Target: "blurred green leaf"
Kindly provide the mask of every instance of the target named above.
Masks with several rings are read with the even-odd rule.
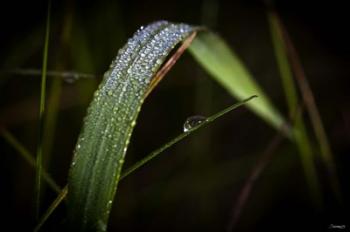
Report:
[[[219,36],[209,31],[204,31],[199,33],[190,46],[189,50],[198,62],[231,94],[235,97],[241,100],[255,94],[260,97],[256,100],[249,103],[246,105],[253,111],[277,129],[280,130],[285,121],[276,108],[272,104],[266,95],[237,56]]]
[[[42,185],[41,181],[43,168],[42,169],[43,163],[44,129],[45,110],[46,102],[46,88],[47,74],[46,76],[47,71],[49,39],[50,32],[51,10],[51,1],[48,1],[47,12],[45,35],[43,54],[42,69],[41,85],[40,96],[39,121],[39,132],[38,145],[36,155],[36,195],[36,215],[39,219],[40,210]]]

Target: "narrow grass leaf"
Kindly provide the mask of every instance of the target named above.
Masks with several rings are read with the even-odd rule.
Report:
[[[189,48],[189,50],[195,58],[212,76],[215,79],[231,94],[235,97],[241,100],[255,94],[260,98],[246,105],[257,114],[277,129],[286,128],[282,126],[285,121],[278,111],[272,104],[266,95],[237,56],[219,36],[209,31],[199,32]]]
[[[252,96],[223,110],[207,118],[203,121],[189,130],[181,134],[174,138],[158,149],[154,151],[144,158],[129,168],[122,174],[120,179],[122,180],[123,179],[156,157],[161,153],[172,146],[188,136],[195,131],[202,127],[207,125],[225,114],[245,104],[249,101],[256,97],[257,96]]]
[[[281,35],[279,42],[284,44],[286,48],[290,64],[294,72],[296,80],[298,84],[302,97],[311,120],[312,126],[318,142],[323,163],[327,170],[329,178],[330,184],[337,200],[341,203],[342,199],[334,158],[331,149],[323,124],[321,117],[315,102],[313,93],[309,84],[307,80],[306,75],[302,66],[296,50],[290,38],[288,33],[278,15],[276,13],[271,15],[272,22],[274,22]]]
[[[293,79],[293,75],[288,59],[285,46],[282,42],[282,35],[280,30],[278,26],[275,15],[270,12],[268,14],[268,19],[270,28],[272,43],[273,46],[277,64],[279,70],[280,76],[286,99],[287,104],[289,109],[290,116],[293,116],[298,106],[298,99],[295,84]]]
[[[38,219],[40,210],[40,203],[42,183],[41,184],[42,168],[43,142],[44,118],[45,110],[46,88],[46,78],[48,54],[49,37],[50,31],[50,23],[51,1],[48,2],[46,26],[45,37],[43,56],[42,72],[41,85],[40,99],[39,120],[39,135],[37,151],[36,160],[36,166],[37,170],[36,175],[36,215]]]
[[[304,121],[300,113],[297,112],[298,106],[298,99],[297,92],[293,77],[293,73],[288,58],[285,44],[283,43],[282,32],[275,14],[271,12],[268,12],[268,18],[274,50],[282,84],[286,96],[286,100],[289,110],[290,118],[294,118],[293,135],[293,139],[298,149],[300,156],[306,179],[312,200],[315,205],[321,206],[322,198],[320,184],[314,160],[314,157],[309,137],[306,131]]]
[[[68,186],[65,186],[59,194],[46,211],[43,215],[39,221],[39,222],[34,229],[34,232],[35,232],[39,231],[42,227],[43,225],[54,211],[65,198],[67,196],[68,190]]]
[[[23,159],[27,161],[28,164],[34,168],[36,167],[36,161],[35,159],[25,147],[8,131],[5,129],[1,129],[1,136],[18,152]],[[47,183],[56,193],[60,193],[60,188],[55,182],[49,174],[43,169],[41,173],[43,178]]]

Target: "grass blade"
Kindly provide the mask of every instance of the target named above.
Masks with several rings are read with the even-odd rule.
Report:
[[[121,181],[123,179],[153,159],[161,153],[172,146],[188,136],[195,131],[202,127],[207,125],[225,114],[241,106],[256,97],[257,96],[252,96],[223,110],[209,117],[204,121],[187,132],[184,132],[168,142],[164,145],[151,153],[143,159],[139,161],[131,167],[126,170],[120,177]]]
[[[268,14],[268,19],[270,28],[272,43],[273,46],[277,64],[279,71],[288,107],[290,117],[295,114],[295,112],[298,106],[298,101],[297,92],[293,78],[293,74],[287,57],[286,49],[284,45],[281,41],[282,37],[281,31],[280,31],[276,20],[275,15],[270,12]]]
[[[289,35],[282,22],[276,14],[275,19],[281,31],[283,40],[287,49],[291,66],[292,67],[304,102],[308,113],[310,117],[312,126],[320,149],[321,156],[323,163],[327,170],[331,187],[335,196],[340,203],[342,202],[342,198],[341,194],[339,181],[337,175],[336,167],[333,155],[331,149],[323,124],[319,111],[316,105],[314,96],[299,58],[296,50],[291,40],[290,39]]]
[[[231,214],[232,214],[231,218],[227,227],[228,232],[234,231],[235,228],[241,216],[242,212],[244,208],[247,203],[253,189],[261,175],[271,161],[276,149],[280,144],[283,140],[283,137],[281,133],[277,132],[277,134],[273,137],[264,150],[248,176],[239,193],[235,204]]]
[[[36,175],[36,214],[38,218],[40,211],[40,203],[42,183],[41,184],[42,169],[43,141],[45,108],[46,90],[46,78],[48,54],[49,37],[50,31],[50,25],[51,1],[48,2],[46,26],[45,37],[43,56],[42,72],[41,85],[40,102],[39,117],[39,135],[37,152],[36,159],[36,166],[37,170]]]
[[[248,104],[248,107],[265,120],[277,129],[286,128],[282,126],[285,121],[278,111],[273,106],[268,98],[258,85],[240,60],[231,50],[225,42],[217,35],[209,31],[205,31],[198,34],[189,48],[189,50],[198,62],[231,94],[235,97],[242,100],[247,97],[255,94],[259,96],[259,99]],[[286,130],[285,134],[289,134]]]
[[[104,78],[99,88],[95,93],[94,99],[89,108],[82,132],[79,137],[70,171],[68,185],[68,211],[70,228],[79,231],[105,231],[112,203],[120,177],[120,173],[131,134],[143,101],[158,80],[153,78],[170,52],[178,43],[191,35],[197,29],[183,24],[172,24],[162,20],[138,31],[120,51],[115,61],[113,61],[110,70],[105,73]]]
[[[30,165],[35,168],[36,166],[36,161],[35,159],[25,147],[8,131],[5,129],[1,129],[1,134],[4,139],[20,154],[22,158],[26,160],[29,164]],[[42,170],[42,177],[47,183],[56,193],[60,193],[60,188],[51,177],[45,170]]]
[[[286,95],[286,99],[289,110],[289,114],[291,118],[295,118],[294,121],[295,121],[293,129],[293,139],[298,149],[302,163],[303,168],[305,173],[306,181],[308,185],[312,201],[313,199],[314,204],[320,206],[322,203],[321,189],[314,160],[314,156],[309,138],[305,128],[305,124],[301,114],[297,112],[298,104],[297,90],[296,89],[293,78],[293,73],[289,62],[285,45],[283,42],[282,32],[276,17],[276,14],[269,12],[268,17],[272,40],[277,63],[279,70],[283,88]]]
[[[239,107],[245,104],[257,96],[253,96],[226,108],[223,110],[209,117],[204,121],[198,125],[187,132],[182,133],[171,140],[159,148],[152,152],[144,158],[133,165],[121,174],[120,181],[121,181],[126,177],[133,173],[140,168],[162,153],[194,132],[203,127],[214,121],[222,116]],[[58,206],[65,198],[68,192],[68,186],[65,186],[64,188],[50,206],[41,219],[36,227],[35,231],[39,231],[42,226],[53,212]]]
[[[67,196],[68,190],[68,186],[65,186],[56,198],[52,203],[39,221],[39,222],[34,229],[34,232],[36,232],[40,230],[40,229],[50,216],[59,205],[65,198]]]

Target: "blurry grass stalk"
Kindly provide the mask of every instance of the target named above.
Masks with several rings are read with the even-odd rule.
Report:
[[[291,65],[293,69],[302,97],[311,120],[311,122],[320,150],[322,160],[323,158],[323,163],[327,170],[330,184],[334,194],[340,204],[342,202],[342,198],[340,188],[339,180],[337,176],[336,165],[335,166],[334,155],[332,152],[330,146],[323,124],[322,120],[314,99],[313,93],[308,82],[303,68],[300,62],[298,55],[294,46],[287,31],[283,25],[283,24],[276,13],[276,19],[280,28],[282,33],[285,45],[287,49]]]
[[[148,155],[144,158],[134,164],[121,174],[120,181],[124,179],[128,176],[136,171],[165,151],[191,134],[201,128],[213,122],[217,119],[221,117],[235,109],[245,104],[257,96],[252,96],[242,101],[230,106],[219,112],[209,117],[203,122],[193,128],[187,132],[184,132],[172,139],[168,142],[159,148],[155,150]],[[66,185],[59,194],[56,199],[55,199],[39,221],[34,231],[39,231],[44,224],[50,216],[59,205],[66,197],[68,193],[68,186]]]
[[[48,78],[49,77],[57,77],[62,78],[65,82],[70,83],[74,82],[74,81],[82,78],[87,79],[92,79],[97,78],[98,75],[88,73],[84,73],[75,71],[64,70],[66,71],[51,70],[47,70],[46,74]],[[14,69],[4,70],[0,71],[0,73],[11,74],[23,76],[41,76],[42,74],[42,70],[38,69],[30,68],[26,69]]]
[[[46,211],[43,215],[39,222],[36,226],[33,231],[36,232],[40,230],[40,229],[50,216],[53,212],[65,198],[68,192],[68,186],[66,185],[59,194]]]
[[[44,136],[45,140],[43,142],[43,156],[44,158],[42,164],[44,168],[48,170],[51,165],[52,154],[52,148],[55,136],[58,113],[60,105],[60,99],[62,91],[62,78],[53,78],[50,88],[49,93],[48,102],[48,106],[46,114],[44,129]],[[64,59],[66,50],[69,43],[70,34],[72,21],[72,11],[68,9],[63,17],[59,42],[58,51],[56,55],[55,61],[57,70],[64,69],[64,66],[66,59]]]
[[[212,112],[213,106],[213,101],[214,93],[213,84],[212,80],[207,78],[203,78],[204,71],[199,66],[196,70],[195,90],[194,107],[194,112],[196,113],[201,112],[199,113],[203,115],[207,115]],[[210,152],[211,142],[211,131],[210,129],[204,134],[199,134],[193,139],[192,146],[188,147],[187,151],[191,156],[192,166],[195,171],[199,169],[204,170],[208,164],[210,164],[211,157],[210,159],[211,150]],[[203,0],[201,7],[201,24],[211,28],[214,28],[217,22],[217,19],[219,7],[219,3],[214,0]],[[198,204],[210,209],[204,201],[203,204]]]
[[[308,83],[296,52],[283,25],[276,12],[270,11],[268,14],[273,44],[275,49],[276,58],[284,88],[290,113],[291,115],[295,111],[297,102],[297,92],[294,84],[293,75],[293,71],[300,88],[304,103],[310,116],[311,120],[319,145],[324,165],[326,166],[330,177],[330,183],[337,199],[341,199],[338,179],[336,176],[336,169],[328,141],[324,130],[323,125],[314,100],[313,95]],[[294,138],[302,157],[303,165],[309,184],[313,189],[319,192],[321,198],[321,193],[315,165],[315,159],[305,127],[304,122],[301,115],[296,118],[294,130]],[[312,194],[315,195],[316,191]]]
[[[314,204],[320,207],[323,201],[322,193],[316,167],[314,162],[313,153],[309,139],[309,138],[306,132],[304,122],[302,117],[302,113],[296,115],[295,119],[295,123],[293,127],[293,138],[297,147],[298,148],[310,193]],[[298,106],[298,102],[297,91],[294,84],[293,75],[288,59],[285,46],[282,41],[282,35],[277,23],[275,15],[269,11],[268,16],[272,39],[277,63],[285,94],[290,116],[291,117],[295,114]]]
[[[72,65],[79,70],[84,70],[88,76],[85,76],[85,81],[77,82],[77,98],[79,105],[84,106],[79,109],[79,114],[84,115],[86,112],[86,108],[90,101],[92,93],[94,92],[100,79],[96,80],[96,78],[86,78],[92,73],[96,73],[96,68],[97,66],[95,62],[98,60],[93,56],[93,52],[89,42],[89,35],[88,31],[89,27],[84,23],[80,21],[76,16],[72,23],[71,38],[69,48],[72,61]],[[84,77],[81,75],[76,76],[72,79],[68,76],[66,80],[76,80]],[[102,77],[103,74],[99,75],[95,75],[92,77]],[[72,4],[74,4],[73,1],[68,1]],[[118,31],[120,28],[118,26]]]
[[[229,232],[234,231],[239,220],[241,216],[243,210],[250,196],[255,184],[267,166],[270,162],[277,148],[283,140],[284,135],[280,132],[284,130],[282,129],[276,132],[278,133],[271,140],[268,145],[262,153],[258,160],[254,166],[245,182],[238,195],[236,203],[234,205],[228,225],[227,230]],[[282,126],[288,126],[286,124]]]
[[[21,155],[21,157],[27,161],[29,165],[31,165],[35,170],[36,165],[36,161],[35,159],[25,147],[6,129],[1,129],[1,134],[4,139]],[[43,169],[41,175],[42,173],[42,177],[47,183],[56,193],[60,193],[61,191],[60,187],[59,187],[47,172]]]
[[[48,51],[49,40],[50,26],[51,1],[49,0],[48,3],[47,14],[46,25],[45,38],[43,56],[42,72],[41,85],[40,99],[39,120],[39,134],[37,151],[36,160],[36,217],[39,218],[41,201],[41,193],[42,185],[41,178],[42,174],[43,146],[44,142],[43,139],[44,127],[46,96],[46,77],[47,79],[46,73],[47,69]]]
[[[51,83],[48,100],[48,106],[46,114],[44,129],[44,133],[43,148],[43,160],[42,164],[43,168],[49,169],[46,167],[50,167],[50,163],[52,155],[51,156],[53,142],[56,129],[57,118],[59,109],[61,92],[62,90],[62,80],[59,78],[54,78]]]
[[[212,142],[213,132],[212,128],[208,128],[206,132],[197,134],[193,139],[190,146],[182,148],[188,154],[190,154],[190,159],[188,165],[190,166],[193,173],[199,173],[204,170],[207,170],[211,164],[213,152],[212,151]],[[201,67],[196,67],[194,72],[195,76],[194,103],[194,114],[209,115],[214,109],[213,105],[214,93],[213,85],[216,84],[212,81]],[[217,21],[219,9],[219,2],[215,0],[204,0],[201,5],[201,25],[205,25],[209,28],[215,28]],[[216,214],[213,200],[210,202],[206,200],[212,198],[209,191],[201,191],[202,185],[198,182],[196,182],[192,185],[197,188],[196,193],[197,191],[198,212],[202,212],[200,217],[204,218],[208,215]]]

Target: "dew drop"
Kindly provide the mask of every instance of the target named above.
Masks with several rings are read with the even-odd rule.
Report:
[[[98,220],[98,223],[99,231],[106,231],[107,227],[106,222],[105,224],[102,220]]]
[[[63,79],[66,83],[71,84],[72,84],[78,80],[79,79],[79,75],[75,73],[68,73],[65,75],[63,75]]]
[[[96,90],[94,94],[94,97],[98,97],[99,95],[99,90]]]
[[[162,59],[157,59],[156,63],[159,65],[163,64],[162,63]]]
[[[183,131],[186,132],[190,131],[192,129],[205,121],[206,121],[207,118],[203,116],[199,115],[193,115],[195,116],[191,116],[187,118],[183,126]]]
[[[156,65],[155,67],[154,65],[151,70],[153,72],[155,72],[157,69]]]

